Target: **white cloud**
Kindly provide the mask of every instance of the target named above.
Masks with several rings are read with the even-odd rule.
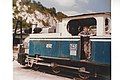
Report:
[[[53,2],[55,2],[61,6],[68,7],[72,6],[76,4],[76,0],[53,0]]]
[[[88,4],[90,0],[78,0],[80,1]]]
[[[81,14],[79,12],[75,11],[63,11],[63,13],[69,16],[77,15]]]
[[[97,13],[94,11],[90,10],[86,10],[87,13]]]

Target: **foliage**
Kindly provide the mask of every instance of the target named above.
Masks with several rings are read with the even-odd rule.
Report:
[[[13,0],[13,7],[16,6],[16,1],[18,0]]]
[[[56,16],[59,21],[63,20],[62,19],[62,18],[66,18],[68,16],[66,15],[61,12],[57,12],[57,16]]]
[[[50,26],[48,21],[46,22],[45,23],[42,19],[42,23],[45,27]]]
[[[22,22],[22,28],[29,28],[31,25],[31,23],[27,23],[25,20],[21,20]],[[17,19],[13,19],[13,28],[17,27],[16,26]]]
[[[55,7],[49,8],[46,7],[41,4],[42,3],[38,1],[38,2],[35,1],[31,2],[31,0],[22,0],[22,1],[21,5],[25,5],[29,7],[28,8],[27,13],[31,14],[34,13],[35,10],[39,11],[41,13],[45,14],[49,14],[53,17],[56,17],[59,21],[63,20],[61,19],[67,17],[67,15],[66,15],[61,12],[56,12],[56,11]],[[14,14],[13,12],[14,18],[16,14],[17,16],[17,14],[21,12],[19,11],[18,10],[16,5],[16,1],[18,0],[13,0],[13,7],[16,7],[14,10]],[[28,23],[27,24],[25,20],[23,20],[22,23],[23,23],[23,27],[27,27],[31,25]],[[42,20],[41,20],[44,26],[50,26],[48,21],[46,22],[45,22]],[[13,27],[15,27],[15,20],[13,20]]]

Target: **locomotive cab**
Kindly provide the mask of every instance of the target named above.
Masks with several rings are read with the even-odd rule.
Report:
[[[110,38],[111,34],[110,29],[111,29],[110,14],[108,13],[94,13],[96,14],[92,13],[94,14],[87,14],[83,15],[85,14],[78,16],[72,16],[68,18],[64,19],[63,20],[61,24],[60,22],[60,27],[57,29],[60,31],[57,31],[62,33],[62,36],[79,36],[78,34],[82,31],[83,31],[84,26],[87,26],[91,35],[86,36],[88,37],[82,36],[80,37],[80,41],[79,45],[81,45],[81,49],[79,53],[77,54],[80,54],[80,60],[83,60],[87,58],[84,58],[85,51],[84,44],[84,43],[87,39],[88,44],[89,56],[92,57],[91,59],[93,59],[93,50],[92,48],[93,44],[93,38],[96,38],[96,40],[100,39],[98,40],[100,41],[94,41],[94,42],[98,42],[102,41],[103,43],[106,39],[106,42],[108,38],[110,41],[111,36]],[[110,54],[110,47],[108,51],[107,53]],[[102,53],[100,52],[96,52],[95,56],[96,54],[96,57],[98,53]],[[103,49],[103,51],[102,54],[104,51]],[[109,54],[108,56],[110,56]],[[66,26],[68,27],[65,27]],[[104,38],[104,41],[103,40]],[[110,58],[109,59],[110,61]]]
[[[84,27],[87,27],[88,30],[91,34],[84,36],[85,35],[81,35],[80,40],[79,46],[80,45],[81,45],[80,56],[81,59],[79,60],[85,60],[89,58],[90,58],[91,51],[90,50],[90,35],[94,35],[95,37],[96,33],[96,28],[97,22],[95,18],[91,17],[92,18],[87,18],[77,19],[73,19],[68,22],[67,27],[67,31],[73,36],[79,36],[79,33],[83,31],[84,31]]]

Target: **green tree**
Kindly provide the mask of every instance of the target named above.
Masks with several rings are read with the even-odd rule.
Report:
[[[62,18],[66,18],[68,16],[66,15],[61,12],[57,12],[57,18],[60,22],[62,19]]]
[[[16,1],[18,0],[13,0],[13,7],[16,6]]]

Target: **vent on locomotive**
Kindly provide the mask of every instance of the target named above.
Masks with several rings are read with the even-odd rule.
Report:
[[[87,26],[92,32],[96,33],[96,27],[97,23],[95,18],[86,18],[82,19],[78,19],[70,20],[67,25],[67,29],[69,33],[73,36],[77,36],[83,29],[84,26]]]

